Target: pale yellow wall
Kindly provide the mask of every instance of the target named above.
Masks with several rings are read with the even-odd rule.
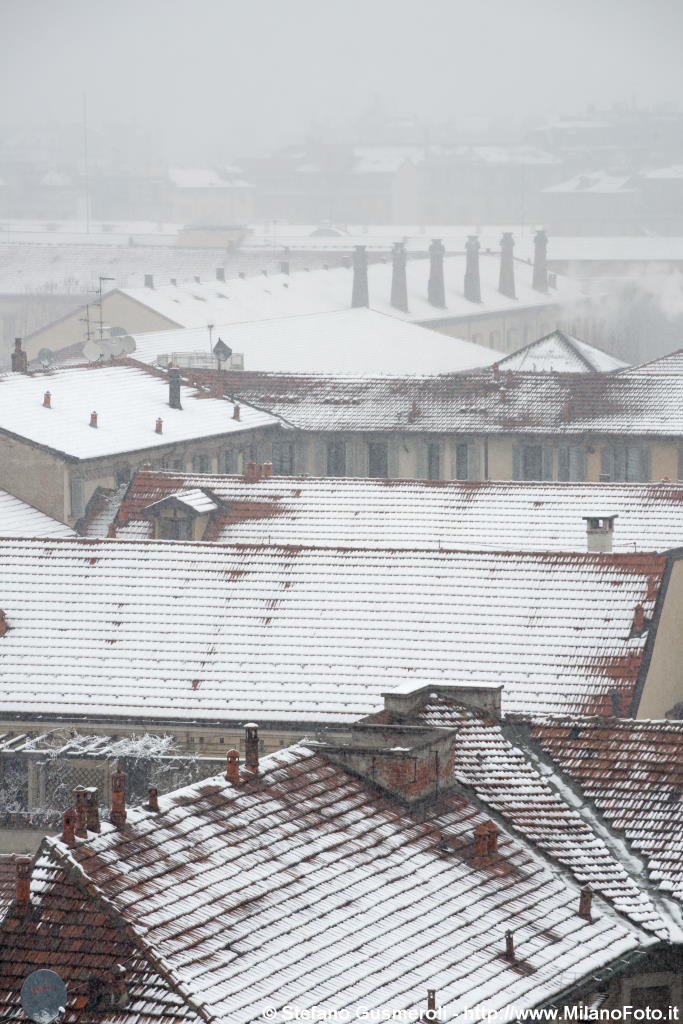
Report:
[[[653,651],[642,696],[637,713],[637,718],[664,718],[674,705],[683,701],[683,595],[683,561],[674,561],[665,597]]]
[[[104,326],[121,326],[130,334],[161,330],[175,326],[172,321],[119,292],[111,292],[103,297],[102,308]],[[24,340],[24,347],[30,361],[37,358],[39,350],[44,347],[50,348],[55,352],[86,340],[86,324],[82,322],[85,312],[83,306],[61,320],[46,326]],[[99,309],[94,304],[90,304],[91,337],[98,337]]]
[[[5,490],[56,519],[65,522],[65,492],[68,488],[67,470],[64,461],[58,456],[34,447],[25,442],[0,434],[0,488]]]

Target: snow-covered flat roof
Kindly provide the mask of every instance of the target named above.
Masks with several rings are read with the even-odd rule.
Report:
[[[211,539],[227,543],[314,544],[324,546],[536,551],[586,551],[586,517],[616,515],[612,547],[618,552],[665,550],[683,545],[683,484],[484,482],[282,477],[246,482],[242,476],[216,476],[139,471],[129,488],[116,520],[118,538],[153,536],[153,520],[144,509],[172,495],[189,501],[199,487],[226,505],[211,529]],[[92,535],[106,535],[114,514],[113,508],[109,517],[94,525]]]
[[[238,432],[277,423],[272,415],[242,406],[239,420],[233,419],[233,403],[201,395],[189,387],[181,387],[182,411],[169,407],[169,385],[167,380],[142,368],[123,365],[75,367],[30,375],[14,373],[0,376],[0,430],[79,459],[89,459],[130,451],[142,450],[194,439]],[[97,412],[97,428],[90,426],[91,412]],[[162,433],[155,432],[157,417],[162,419]],[[50,391],[50,407],[44,405],[45,391]]]
[[[499,354],[495,350],[418,326],[366,308],[355,308],[322,313],[278,318],[248,323],[213,325],[212,342],[221,337],[235,352],[244,355],[244,368],[251,370],[301,372],[439,373],[490,365]],[[143,362],[165,364],[174,353],[209,353],[209,332],[206,326],[133,335],[136,343],[135,358]]]
[[[0,536],[27,537],[68,537],[75,536],[75,532],[69,527],[42,512],[5,491],[0,490]]]
[[[0,640],[0,712],[41,715],[132,716],[138,719],[345,723],[381,708],[381,694],[407,682],[502,683],[505,711],[612,713],[612,690],[620,693],[624,714],[629,706],[648,632],[631,636],[635,606],[640,603],[650,620],[667,558],[651,554],[607,555],[368,550],[149,541],[0,539],[0,591],[9,631]]]
[[[154,289],[142,288],[122,289],[123,294],[147,306],[180,326],[205,327],[208,323],[219,324],[246,322],[289,316],[349,309],[351,305],[353,271],[349,266],[325,269],[230,279],[225,282],[180,282],[177,286],[164,285]],[[447,256],[444,261],[445,292],[446,308],[438,308],[428,303],[427,290],[430,263],[428,259],[416,258],[407,260],[408,313],[395,308],[390,305],[392,268],[391,261],[369,264],[368,269],[369,307],[402,320],[425,322],[469,317],[497,310],[509,310],[576,301],[583,297],[579,285],[570,279],[558,278],[557,287],[546,294],[532,289],[532,266],[522,262],[515,263],[517,299],[512,299],[498,292],[500,260],[499,254],[482,252],[480,256],[481,303],[474,303],[464,297],[465,256],[461,255]]]

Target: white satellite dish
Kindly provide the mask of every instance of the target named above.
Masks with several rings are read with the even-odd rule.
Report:
[[[51,349],[47,348],[41,348],[38,354],[38,358],[43,367],[46,368],[52,365],[54,361],[54,353]]]
[[[94,362],[99,360],[101,355],[101,350],[99,345],[91,339],[83,345],[83,353],[89,362]]]
[[[124,353],[130,354],[136,350],[136,343],[134,338],[129,335],[125,335],[121,340],[122,345]]]

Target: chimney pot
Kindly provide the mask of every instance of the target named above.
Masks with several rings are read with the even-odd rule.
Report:
[[[149,472],[151,469],[151,463],[147,462],[145,462],[142,467],[144,472]]]
[[[353,276],[351,308],[369,307],[369,296],[366,247],[363,245],[358,245],[354,247],[353,262]]]
[[[391,306],[405,312],[408,312],[407,283],[407,277],[406,270],[407,260],[405,247],[404,243],[398,242],[393,245],[391,292],[390,302]]]
[[[516,298],[514,274],[514,241],[512,233],[505,232],[502,237],[500,242],[501,250],[500,273],[499,278],[499,289],[500,293],[512,299]]]
[[[96,833],[100,832],[99,804],[98,797],[98,791],[96,787],[88,787],[85,792],[86,794],[86,822],[88,831]]]
[[[31,858],[26,857],[19,857],[16,861],[15,905],[17,913],[21,915],[27,913],[30,907]]]
[[[148,809],[155,812],[159,812],[158,797],[158,787],[154,786],[149,786],[148,793]]]
[[[475,842],[474,851],[475,857],[483,857],[487,855],[488,845],[488,824],[482,823],[475,827],[474,832]]]
[[[239,783],[240,779],[239,774],[239,752],[233,748],[227,752],[226,759],[226,780],[234,784]]]
[[[26,353],[22,348],[22,343],[21,338],[15,338],[15,349],[11,356],[11,366],[12,372],[28,373],[28,368],[27,364],[28,362]]]
[[[470,235],[466,243],[466,267],[464,281],[464,295],[467,300],[476,303],[481,303],[480,275],[479,266],[479,256],[480,244],[477,235]]]
[[[51,408],[51,393],[49,390],[45,392],[43,402],[43,406],[47,408]]]
[[[225,277],[225,269],[222,267],[218,267],[216,270],[216,280],[220,282],[225,282],[226,278]]]
[[[633,625],[633,632],[643,632],[645,622],[644,617],[644,608],[642,604],[637,604],[634,610]]]
[[[180,394],[180,383],[181,373],[179,367],[171,367],[168,372],[169,380],[169,407],[176,409],[182,409]]]
[[[494,855],[498,853],[498,846],[499,830],[493,821],[489,821],[487,824],[487,855]]]
[[[120,964],[116,964],[112,970],[111,979],[111,989],[112,1001],[117,1005],[122,1007],[126,1005],[128,1001],[128,997],[126,981],[126,972],[124,967]]]
[[[239,421],[240,419],[240,408],[239,404],[235,404],[233,410],[233,419]]]
[[[93,428],[97,428],[98,424],[97,420],[98,420],[97,412],[93,411],[90,415],[90,421],[89,426]]]
[[[445,247],[440,239],[433,239],[429,247],[430,269],[428,284],[428,302],[432,305],[439,308],[445,308],[446,304],[445,299],[444,260]]]
[[[75,815],[74,808],[70,807],[65,810],[63,818],[62,840],[68,844],[73,844],[75,841]]]
[[[499,363],[495,362],[492,367],[494,379],[499,379],[501,374],[500,371]]]
[[[263,473],[263,467],[261,463],[257,463],[255,469],[255,480],[261,480]]]
[[[87,821],[86,792],[83,786],[78,786],[73,790],[75,815],[75,836],[78,838],[87,838]]]
[[[118,828],[122,828],[125,824],[126,820],[126,806],[125,802],[126,794],[126,774],[118,766],[112,774],[111,782],[112,796],[112,805],[110,817],[111,822]]]
[[[145,274],[144,279],[144,286],[147,288],[154,289],[154,282],[153,275],[149,274]]]
[[[591,909],[592,905],[592,891],[589,885],[587,885],[580,890],[579,916],[589,921],[592,921]]]
[[[161,417],[158,417],[156,421],[155,427],[155,431],[158,435],[163,433],[163,421]]]
[[[548,291],[547,250],[548,237],[544,230],[540,229],[536,232],[534,240],[534,259],[532,285],[533,289],[544,293]]]
[[[246,464],[244,476],[246,482],[253,482],[256,478],[256,468],[255,464],[251,459]]]
[[[9,627],[6,618],[5,612],[0,609],[0,637],[4,637],[8,631]]]
[[[116,538],[116,528],[114,522],[109,524],[107,535],[108,538]]]
[[[264,479],[270,479],[272,476],[272,462],[267,462],[263,464],[263,475]]]
[[[649,576],[647,582],[647,601],[653,600],[656,598],[658,591],[658,579],[654,576]]]
[[[245,767],[250,771],[258,774],[259,768],[259,746],[258,725],[254,723],[247,723],[245,726]]]
[[[512,963],[515,963],[514,936],[513,932],[508,929],[505,934],[506,945],[505,950],[505,959]]]

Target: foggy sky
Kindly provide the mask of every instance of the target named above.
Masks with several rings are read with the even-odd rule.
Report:
[[[683,83],[683,4],[675,0],[312,0],[53,0],[0,0],[0,123],[32,131],[49,124],[79,125],[82,117],[83,92],[87,93],[88,123],[96,130],[118,123],[136,126],[142,139],[164,141],[170,156],[182,156],[187,163],[226,158],[252,147],[263,149],[304,137],[315,127],[321,136],[341,130],[374,101],[389,111],[433,120],[498,115],[523,119],[545,113],[575,113],[591,103],[606,107],[617,101],[679,106]]]

